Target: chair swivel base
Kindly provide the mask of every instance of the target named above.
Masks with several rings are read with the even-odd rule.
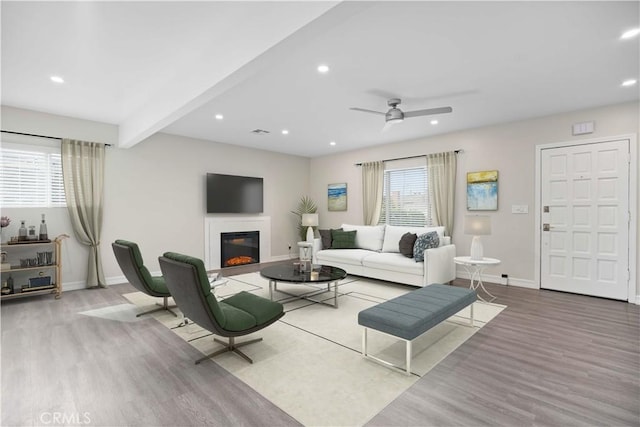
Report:
[[[230,351],[236,353],[247,361],[252,364],[254,362],[246,354],[239,350],[239,348],[256,342],[262,341],[262,338],[259,338],[247,341],[237,344],[235,342],[235,337],[229,337],[229,343],[225,342],[214,337],[214,341],[223,345],[225,347],[195,361],[195,364],[198,364],[203,361],[216,356],[223,353],[230,352]]]
[[[136,317],[139,317],[143,315],[165,310],[169,312],[175,316],[173,317],[178,317],[176,313],[170,309],[173,308],[177,308],[177,306],[168,306],[168,299],[167,297],[163,297],[164,300],[162,305],[156,303],[159,307],[151,310],[140,313],[137,314]]]

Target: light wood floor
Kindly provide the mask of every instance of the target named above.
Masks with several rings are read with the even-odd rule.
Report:
[[[192,363],[200,353],[150,317],[130,324],[78,315],[82,311],[127,303],[122,294],[133,291],[129,284],[102,289],[65,292],[59,301],[47,296],[2,302],[2,367],[1,426],[49,425],[138,426],[180,426],[203,425],[226,426],[275,426],[298,425],[296,421],[213,362],[207,361],[197,366]],[[640,307],[626,303],[582,296],[494,285],[487,285],[499,302],[509,307],[370,421],[370,426],[477,426],[481,425],[502,426],[640,426]],[[226,276],[258,270],[259,265],[225,269]],[[455,286],[468,286],[468,280],[456,280]]]

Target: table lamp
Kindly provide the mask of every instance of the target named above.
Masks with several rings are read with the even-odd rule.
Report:
[[[316,213],[302,214],[302,220],[301,222],[303,227],[307,227],[306,242],[313,242],[314,238],[314,234],[313,227],[317,227],[319,223],[318,214]]]
[[[491,235],[491,220],[489,216],[477,215],[468,215],[465,217],[464,232],[466,234],[473,235],[470,251],[470,256],[471,260],[483,260],[483,248],[480,236],[483,235]]]

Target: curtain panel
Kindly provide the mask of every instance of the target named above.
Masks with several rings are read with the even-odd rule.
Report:
[[[437,224],[445,227],[445,235],[452,236],[454,225],[455,188],[456,180],[457,158],[456,151],[430,154],[426,156],[430,190],[432,197],[432,215]]]
[[[106,287],[106,282],[103,271],[99,247],[102,223],[105,150],[104,144],[67,139],[62,139],[62,167],[66,201],[72,224],[76,237],[80,243],[90,248],[88,263],[87,287]]]
[[[363,220],[365,225],[377,225],[380,218],[382,206],[384,179],[384,161],[375,161],[362,163],[362,180],[363,202]]]

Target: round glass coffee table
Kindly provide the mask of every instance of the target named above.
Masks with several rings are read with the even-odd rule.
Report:
[[[313,265],[311,271],[300,271],[298,265],[292,264],[287,264],[283,265],[276,265],[263,268],[260,272],[261,276],[269,279],[269,289],[270,299],[273,300],[274,290],[292,297],[283,302],[288,302],[300,299],[304,299],[316,303],[328,305],[338,309],[338,281],[345,278],[347,275],[346,271],[340,268],[324,265]],[[312,291],[299,294],[290,293],[277,288],[278,282],[302,285],[313,285],[323,283],[327,283],[327,288],[318,289],[317,287]],[[333,284],[333,304],[312,298],[312,297],[326,292],[330,292]]]

